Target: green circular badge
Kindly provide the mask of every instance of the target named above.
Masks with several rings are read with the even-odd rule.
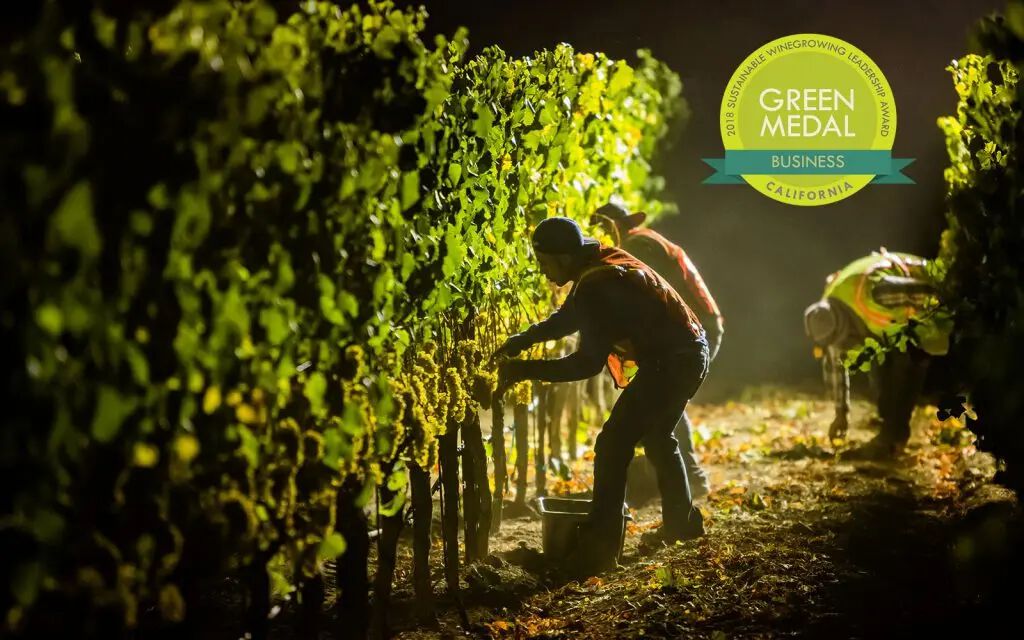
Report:
[[[721,133],[726,156],[720,169],[737,182],[741,179],[760,192],[780,202],[803,206],[825,205],[847,198],[872,182],[904,183],[911,182],[897,171],[905,164],[891,159],[897,119],[892,91],[882,71],[863,51],[836,37],[814,34],[797,34],[773,40],[751,53],[730,78],[721,105]]]

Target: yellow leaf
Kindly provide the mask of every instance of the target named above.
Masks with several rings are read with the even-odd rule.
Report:
[[[246,424],[252,424],[258,422],[258,415],[255,409],[251,406],[247,404],[240,404],[236,409],[236,416],[238,420]]]
[[[149,468],[155,466],[159,460],[159,450],[153,445],[146,443],[135,443],[133,451],[133,465],[138,467]]]
[[[173,446],[177,458],[186,463],[190,462],[199,454],[200,447],[198,440],[192,434],[181,434],[175,438]]]
[[[205,414],[210,414],[216,410],[221,405],[221,392],[218,386],[212,386],[207,388],[203,400],[203,410]]]
[[[179,622],[184,619],[186,606],[183,598],[177,587],[172,584],[162,586],[159,596],[159,605],[161,613],[164,619],[173,622]]]

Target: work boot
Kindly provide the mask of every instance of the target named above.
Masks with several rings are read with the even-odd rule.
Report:
[[[669,546],[679,542],[684,542],[702,537],[705,533],[703,522],[703,517],[699,509],[693,508],[689,522],[682,529],[675,531],[667,529],[664,525],[655,530],[646,532],[642,534],[639,546],[641,550],[647,552],[656,550],[665,546]]]
[[[897,440],[884,435],[880,434],[873,439],[861,446],[842,453],[839,459],[851,461],[879,461],[894,460],[902,454],[906,446],[906,440]]]

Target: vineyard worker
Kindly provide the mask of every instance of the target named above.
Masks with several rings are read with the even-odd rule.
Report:
[[[679,293],[683,300],[696,314],[707,335],[711,361],[715,358],[720,347],[724,330],[723,318],[719,308],[699,272],[683,249],[652,229],[640,226],[646,221],[646,214],[642,212],[631,213],[620,205],[609,202],[598,209],[592,218],[592,222],[601,225],[615,240],[617,245],[649,266],[660,275]],[[707,496],[710,490],[710,483],[706,471],[701,467],[693,445],[692,426],[688,414],[684,411],[674,431],[683,455],[691,496],[696,500]]]
[[[806,309],[804,319],[806,332],[816,345],[816,352],[823,357],[823,370],[826,384],[832,392],[835,404],[835,417],[829,429],[830,438],[843,438],[847,432],[849,416],[849,375],[842,361],[847,351],[862,344],[868,336],[877,339],[900,330],[913,319],[920,348],[908,344],[906,352],[894,351],[886,353],[884,363],[872,365],[877,389],[877,408],[882,424],[880,433],[861,449],[851,452],[854,457],[885,458],[902,452],[910,436],[910,420],[917,397],[921,392],[930,356],[945,355],[949,346],[949,328],[929,311],[936,304],[934,279],[929,273],[927,260],[906,253],[890,253],[883,248],[829,276],[822,299]]]
[[[577,573],[595,573],[615,565],[621,530],[627,469],[637,444],[641,442],[656,471],[662,499],[663,526],[645,538],[647,544],[693,539],[704,534],[702,515],[693,506],[687,486],[683,461],[673,429],[686,405],[706,376],[709,359],[707,340],[697,318],[668,283],[640,261],[621,250],[585,237],[576,222],[559,216],[542,221],[533,232],[532,243],[542,274],[559,286],[574,282],[565,302],[552,316],[509,338],[495,354],[514,356],[532,345],[580,332],[579,350],[565,357],[551,360],[509,360],[499,366],[498,395],[523,379],[562,382],[592,378],[606,363],[620,386],[625,386],[596,440],[593,502],[587,522],[580,526],[580,545],[569,564]]]

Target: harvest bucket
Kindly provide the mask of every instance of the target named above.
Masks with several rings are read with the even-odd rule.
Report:
[[[578,525],[586,519],[590,509],[591,500],[582,499],[547,497],[538,497],[539,512],[542,518],[542,548],[545,557],[556,562],[565,559],[578,543]],[[621,556],[624,540],[627,520],[633,520],[624,504],[617,556]]]

